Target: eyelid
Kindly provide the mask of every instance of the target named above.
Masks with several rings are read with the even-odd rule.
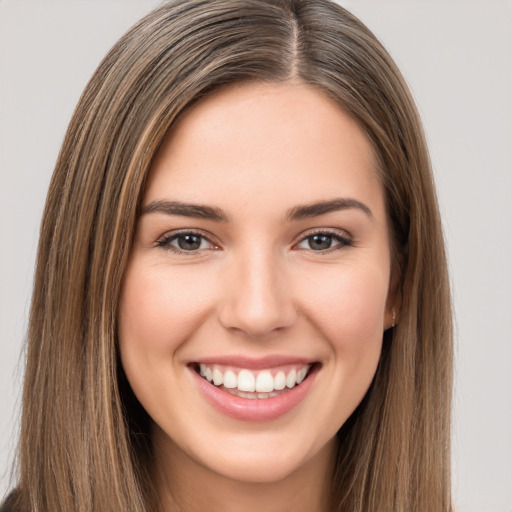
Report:
[[[215,237],[210,233],[196,228],[183,228],[181,229],[173,230],[166,232],[155,240],[155,246],[179,254],[196,255],[206,250],[217,250],[221,249],[220,244],[215,241]],[[345,230],[334,228],[313,228],[300,234],[300,235],[292,245],[292,249],[302,250],[318,254],[323,254],[354,245],[354,240],[351,234]],[[170,242],[181,235],[191,235],[200,236],[213,246],[212,248],[186,251],[170,245]],[[322,251],[315,251],[311,249],[297,248],[298,244],[302,243],[309,237],[322,234],[331,236],[340,242],[333,247]]]
[[[318,254],[322,254],[334,251],[340,249],[352,246],[354,245],[354,239],[352,235],[345,230],[334,228],[314,228],[302,233],[293,245],[294,248],[311,236],[325,234],[337,239],[341,242],[340,243],[328,249],[321,251],[314,251],[311,249],[306,249],[298,248],[298,250],[302,250]]]
[[[216,250],[220,249],[220,244],[216,242],[212,234],[197,228],[183,228],[181,229],[173,230],[166,232],[155,241],[155,247],[159,247],[174,253],[180,254],[195,255],[206,250]],[[170,245],[170,242],[181,235],[192,235],[199,236],[209,242],[213,247],[209,249],[201,249],[186,251]]]

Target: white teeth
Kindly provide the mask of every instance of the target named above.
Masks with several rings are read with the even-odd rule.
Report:
[[[279,391],[284,389],[286,386],[286,377],[283,371],[279,371],[276,375],[274,379],[274,389]]]
[[[277,372],[276,376],[274,378],[274,388],[276,391],[280,391],[284,389],[286,386],[286,375],[282,372]]]
[[[243,370],[239,371],[238,380],[238,388],[240,391],[253,392],[256,390],[256,385],[255,378],[252,373],[248,370]]]
[[[264,372],[259,373],[256,380],[256,391],[266,393],[270,392],[274,390],[274,380],[271,374],[267,371],[262,371]]]
[[[296,382],[298,384],[299,384],[303,381],[306,376],[307,372],[307,368],[303,368],[297,373]]]
[[[234,372],[228,370],[224,375],[224,386],[229,389],[232,389],[237,388],[237,377]]]
[[[223,370],[221,365],[209,365],[201,363],[199,366],[199,374],[207,380],[216,386],[223,386],[232,393],[245,398],[269,398],[277,395],[286,388],[290,389],[303,382],[307,375],[311,365],[305,365],[291,369],[286,372],[280,369],[273,377],[271,370],[253,371],[246,369],[241,369],[236,375],[236,370],[232,369]]]
[[[288,374],[286,378],[286,385],[288,388],[292,388],[295,386],[296,382],[296,370],[294,369],[292,369]]]
[[[219,369],[215,368],[212,373],[213,381],[214,385],[219,386],[223,384],[223,377],[224,377],[222,373]]]

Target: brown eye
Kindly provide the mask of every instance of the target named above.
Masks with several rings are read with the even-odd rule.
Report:
[[[179,248],[186,251],[190,251],[197,250],[201,247],[202,237],[197,235],[189,234],[181,235],[176,237],[177,244]]]
[[[297,246],[300,249],[310,250],[316,252],[322,252],[344,248],[353,245],[353,241],[345,235],[327,232],[318,232],[305,237],[300,242]]]
[[[326,250],[331,248],[333,240],[333,236],[322,234],[317,234],[307,238],[309,248],[316,251]]]
[[[213,250],[217,249],[217,246],[211,242],[202,234],[193,232],[183,232],[181,233],[176,233],[165,237],[158,241],[157,245],[167,250],[179,253],[192,253],[204,250]]]

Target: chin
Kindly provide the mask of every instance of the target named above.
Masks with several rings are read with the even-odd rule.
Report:
[[[298,471],[304,461],[292,460],[288,457],[281,457],[277,459],[275,457],[255,458],[233,457],[220,463],[216,462],[208,465],[208,469],[223,478],[245,484],[269,484],[282,482]]]

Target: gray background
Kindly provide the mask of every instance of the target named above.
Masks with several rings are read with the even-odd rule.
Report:
[[[453,432],[454,490],[457,509],[462,512],[512,512],[512,111],[512,2],[508,0],[348,0],[342,2],[372,28],[391,52],[411,85],[426,127],[435,170],[448,245],[456,315],[456,379]],[[0,497],[10,488],[9,469],[14,449],[23,366],[20,357],[28,310],[39,222],[52,169],[71,113],[85,84],[104,54],[126,29],[158,2],[154,0],[0,0],[0,411]]]

